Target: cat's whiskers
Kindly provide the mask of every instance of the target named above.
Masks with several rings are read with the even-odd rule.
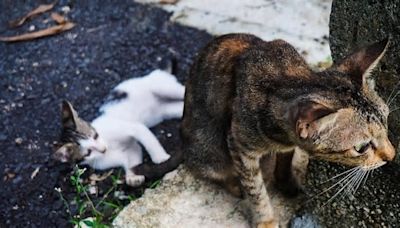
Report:
[[[346,187],[346,194],[349,198],[350,197],[354,194],[356,185],[358,180],[361,178],[362,174],[363,171],[360,168],[357,172],[352,178],[348,187],[347,189]]]
[[[339,174],[332,178],[330,179],[334,179],[345,174],[347,174],[347,175],[331,186],[323,191],[317,194],[310,198],[307,202],[308,202],[321,195],[329,191],[335,187],[341,184],[346,184],[350,181],[351,181],[353,177],[357,174],[360,169],[360,167],[356,167]],[[325,183],[327,182],[326,180]]]
[[[387,162],[381,162],[379,163],[367,166],[357,167],[359,169],[353,169],[355,168],[351,169],[356,171],[351,172],[351,176],[348,175],[337,183],[321,193],[323,193],[330,190],[332,188],[339,183],[340,183],[341,187],[327,202],[322,205],[322,207],[323,207],[334,200],[340,193],[344,191],[346,193],[340,196],[341,199],[344,195],[346,195],[350,197],[356,193],[359,188],[365,185],[369,175],[371,173],[377,168],[385,164]]]
[[[365,178],[362,184],[361,183],[361,187],[365,185],[369,176],[369,175],[372,170],[368,170]]]
[[[355,194],[358,189],[359,189],[360,185],[365,177],[367,172],[369,172],[361,169],[361,173],[359,179],[358,177],[357,181],[355,185],[355,188],[353,190],[353,195]]]
[[[387,104],[393,100],[391,99],[394,99],[392,96],[395,91],[398,87],[400,83],[400,82],[397,82],[397,83],[393,88],[386,101]],[[399,92],[398,90],[397,94]],[[394,96],[396,96],[395,94]]]
[[[392,103],[400,93],[400,90],[396,92],[394,96],[390,98],[387,102],[387,103],[388,106],[389,108]]]
[[[355,167],[350,169],[349,169],[343,172],[338,174],[331,178],[330,178],[327,180],[319,184],[323,184],[335,179],[344,175],[350,172],[355,170],[356,169],[360,169],[360,167]]]
[[[350,184],[355,176],[358,174],[359,174],[359,170],[357,170],[354,175],[353,175],[349,178],[347,178],[347,181],[343,183],[342,187],[325,203],[321,206],[323,207],[331,202],[343,191],[348,189]]]
[[[389,114],[393,112],[398,110],[399,108],[400,110],[400,107],[397,107],[389,111]]]

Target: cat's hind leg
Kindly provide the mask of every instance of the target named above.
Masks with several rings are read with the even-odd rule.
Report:
[[[173,102],[164,104],[162,108],[163,110],[163,118],[166,119],[182,118],[183,113],[184,103],[183,101],[179,102]]]
[[[158,87],[153,93],[162,100],[167,100],[165,101],[172,100],[179,101],[183,101],[185,92],[185,87],[179,83],[177,82],[173,82],[175,83],[167,83],[164,85]]]
[[[132,128],[130,132],[130,136],[134,137],[138,142],[142,144],[150,156],[151,160],[155,163],[158,164],[163,162],[169,159],[170,155],[166,152],[158,140],[150,130],[144,125],[140,123],[132,124]]]
[[[126,184],[132,187],[137,187],[143,184],[145,180],[145,176],[141,175],[136,175],[130,168],[126,168],[125,170],[126,174],[125,181],[126,179]]]

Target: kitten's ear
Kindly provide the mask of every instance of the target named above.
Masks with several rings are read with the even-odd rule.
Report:
[[[74,109],[71,103],[65,100],[64,100],[62,104],[62,123],[64,128],[76,128],[76,123],[78,119],[78,117],[77,113]]]
[[[304,101],[300,102],[290,109],[291,114],[292,122],[295,123],[295,129],[297,134],[299,138],[304,139],[311,138],[320,132],[324,131],[326,128],[331,126],[336,119],[335,115],[332,114],[336,111],[330,108],[323,104],[317,102],[311,101]]]
[[[333,68],[341,72],[348,74],[351,78],[353,82],[362,87],[367,86],[367,80],[370,73],[376,66],[380,60],[383,56],[386,50],[389,45],[389,37],[383,40],[375,43],[371,45],[360,49],[351,54],[343,59],[337,64],[334,65]]]
[[[62,146],[55,151],[52,156],[53,158],[54,159],[63,163],[70,161],[71,155],[71,149],[69,144],[66,144]]]

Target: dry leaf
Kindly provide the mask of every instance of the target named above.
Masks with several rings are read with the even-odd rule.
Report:
[[[39,38],[53,35],[72,29],[75,25],[75,24],[71,22],[67,22],[67,23],[59,25],[53,26],[49,28],[41,30],[35,32],[27,33],[20,35],[8,37],[0,37],[0,41],[11,42],[23,41],[36,39]]]
[[[50,10],[55,6],[56,2],[55,2],[51,4],[47,4],[41,5],[30,12],[21,18],[13,21],[9,22],[10,27],[16,27],[20,26],[27,20],[34,16],[41,14]]]
[[[98,176],[100,175],[94,174],[90,175],[89,179],[92,181],[102,181],[106,179],[108,177],[113,173],[113,170],[108,171],[110,172],[104,173],[105,174]]]
[[[51,18],[59,24],[64,24],[66,21],[65,17],[64,17],[61,15],[57,13],[53,12],[52,14],[51,12]]]
[[[174,4],[178,2],[178,0],[159,0],[159,3],[162,4]]]

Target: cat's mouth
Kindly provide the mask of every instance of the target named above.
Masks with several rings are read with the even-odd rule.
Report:
[[[382,161],[374,164],[369,165],[361,166],[361,169],[365,171],[369,171],[380,167],[386,164],[386,161]]]

